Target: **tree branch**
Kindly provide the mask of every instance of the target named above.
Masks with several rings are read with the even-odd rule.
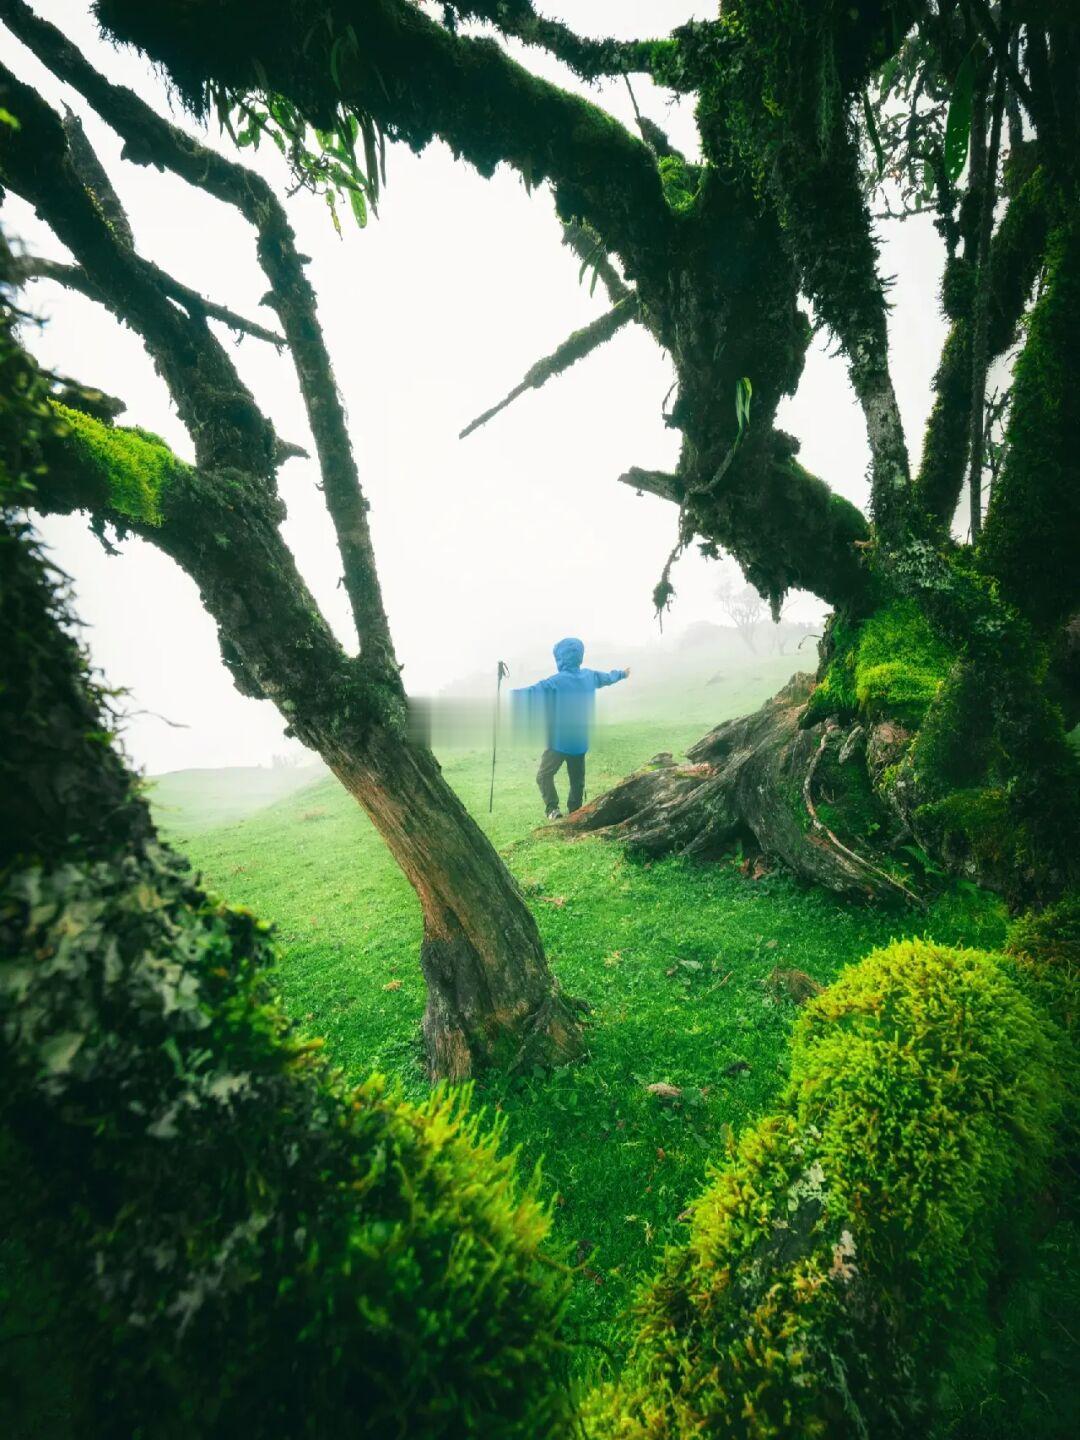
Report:
[[[629,486],[639,492],[646,492],[681,506],[685,493],[685,489],[678,477],[671,473],[632,467],[617,478],[618,482]]]
[[[208,471],[235,468],[260,479],[273,494],[274,430],[261,413],[224,349],[203,320],[183,313],[161,290],[140,258],[113,230],[72,163],[66,137],[58,116],[38,95],[0,64],[0,79],[7,91],[7,104],[19,122],[18,128],[0,125],[0,178],[34,206],[79,262],[89,281],[141,336],[175,399],[181,418],[192,437],[199,465]]]
[[[614,305],[631,293],[607,255],[602,240],[591,228],[576,221],[570,221],[563,226],[563,243],[581,260],[583,267],[592,266]]]
[[[129,220],[122,204],[106,172],[86,135],[80,117],[65,106],[63,125],[73,166],[80,178],[97,199],[112,229],[125,244],[134,248],[134,239]]]
[[[339,106],[369,116],[389,135],[420,151],[437,136],[487,177],[503,161],[517,169],[531,187],[550,179],[561,219],[583,219],[593,226],[633,280],[652,275],[662,284],[674,235],[674,219],[665,201],[655,161],[647,147],[607,113],[516,65],[492,40],[457,37],[406,0],[326,0],[323,19],[299,45],[295,31],[295,9],[289,0],[266,0],[257,7],[235,7],[227,27],[216,27],[213,47],[206,45],[206,29],[215,10],[206,0],[164,0],[150,8],[138,0],[97,0],[98,18],[118,39],[141,46],[158,63],[163,63],[190,105],[202,113],[207,107],[207,79],[232,96],[266,91],[287,96],[314,126],[332,128]]]
[[[997,192],[997,171],[1007,76],[1001,64],[996,69],[990,132],[982,180],[982,191],[977,240],[977,262],[972,341],[972,387],[970,413],[970,523],[972,544],[977,542],[982,526],[982,478],[985,446],[984,423],[986,381],[989,362],[989,251]]]
[[[471,422],[460,432],[459,439],[464,439],[508,406],[528,389],[539,389],[550,379],[562,373],[611,338],[625,325],[639,316],[639,305],[636,295],[629,294],[610,310],[570,336],[548,356],[535,363],[526,373],[522,381],[500,401]]]
[[[1002,33],[986,0],[969,0],[984,36],[987,40],[998,64],[1008,76],[1014,91],[1034,120],[1036,113],[1036,106],[1029,86],[1020,71],[1007,36]]]
[[[945,344],[934,382],[935,401],[927,422],[916,489],[918,506],[941,526],[950,524],[961,495],[968,451],[972,368],[972,316],[966,311],[957,316]],[[1048,231],[1046,177],[1037,169],[1011,201],[990,243],[986,277],[987,363],[992,363],[1011,343],[1038,273]]]
[[[670,58],[676,47],[672,40],[622,41],[611,39],[595,40],[580,36],[560,21],[546,19],[538,15],[529,0],[476,0],[472,3],[463,3],[453,0],[450,7],[459,18],[487,21],[503,33],[529,45],[543,48],[560,60],[582,78],[590,80],[601,77],[637,73],[653,74],[664,71],[664,60]]]
[[[272,496],[259,487],[221,484],[221,476],[182,464],[160,443],[162,455],[171,459],[167,477],[149,507],[131,504],[132,487],[108,460],[114,438],[121,455],[125,438],[139,432],[99,424],[91,447],[81,443],[79,433],[51,433],[43,442],[45,469],[36,481],[35,507],[46,514],[88,512],[98,525],[134,533],[174,559],[197,584],[204,605],[217,624],[222,657],[241,694],[273,701],[301,739],[322,750],[327,729],[340,728],[343,713],[358,733],[372,710],[358,673],[324,621],[278,529],[282,512]],[[347,710],[338,709],[349,690],[356,698]]]
[[[152,262],[142,260],[144,265],[167,295],[180,302],[191,315],[199,315],[220,321],[234,331],[268,342],[280,350],[286,343],[284,336],[259,325],[226,307],[207,299],[194,290],[180,282]],[[108,299],[80,267],[39,257],[25,257],[22,262],[23,275],[28,279],[49,279],[111,308]]]
[[[104,119],[125,141],[125,158],[171,170],[186,181],[238,209],[257,230],[259,260],[272,288],[269,302],[279,315],[297,374],[321,468],[324,496],[336,533],[348,596],[366,662],[388,674],[399,674],[380,589],[367,518],[368,504],[363,494],[343,408],[317,316],[316,301],[283,206],[263,178],[208,149],[157,114],[129,89],[112,84],[96,71],[58,29],[33,14],[23,0],[0,0],[0,17],[54,73],[77,88]]]

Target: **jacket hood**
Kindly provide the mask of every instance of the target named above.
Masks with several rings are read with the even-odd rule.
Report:
[[[569,637],[558,641],[553,648],[553,654],[559,671],[575,670],[580,667],[584,656],[584,644],[580,639]]]

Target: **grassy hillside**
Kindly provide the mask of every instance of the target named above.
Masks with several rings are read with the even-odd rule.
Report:
[[[680,1215],[729,1136],[764,1110],[783,1083],[794,1003],[774,994],[767,980],[774,967],[797,968],[826,983],[841,966],[898,934],[923,933],[943,942],[993,946],[1001,941],[1005,921],[997,901],[973,891],[939,896],[927,914],[873,909],[802,888],[780,874],[748,879],[737,859],[703,868],[672,860],[644,866],[628,862],[615,846],[591,838],[569,842],[542,828],[533,754],[508,750],[499,757],[494,814],[487,815],[490,753],[477,748],[443,755],[447,776],[504,854],[537,915],[550,958],[566,990],[593,1006],[590,1062],[549,1076],[487,1077],[477,1087],[477,1100],[507,1115],[508,1138],[527,1168],[541,1161],[555,1209],[556,1236],[577,1271],[574,1318],[601,1347],[617,1344],[615,1323],[660,1247],[680,1236]],[[328,776],[236,823],[198,827],[195,789],[158,812],[162,827],[177,836],[211,888],[277,922],[282,954],[279,982],[285,1005],[355,1076],[382,1069],[413,1095],[425,1089],[417,1041],[424,996],[417,961],[421,922],[413,894],[356,803]],[[703,696],[671,697],[653,720],[609,724],[598,732],[587,783],[594,794],[663,748],[679,752],[712,723],[761,703],[795,667],[791,657],[772,657]],[[682,1092],[666,1096],[648,1090],[660,1081]]]
[[[322,766],[307,765],[300,767],[245,767],[175,770],[147,780],[147,792],[160,828],[176,838],[217,826],[232,823],[313,783],[315,777],[324,773]]]

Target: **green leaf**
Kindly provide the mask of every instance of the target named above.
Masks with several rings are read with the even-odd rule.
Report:
[[[583,259],[580,266],[578,280],[580,285],[588,269],[592,266],[598,263],[599,257],[603,249],[603,241],[599,240],[594,246],[586,255]]]
[[[862,102],[868,135],[876,157],[878,177],[882,176],[885,166],[885,156],[868,94],[864,89],[862,96]]]
[[[334,228],[339,238],[343,235],[334,195],[332,189],[325,192],[325,198],[331,217]]]
[[[335,86],[340,92],[341,88],[341,81],[339,65],[339,57],[346,42],[344,36],[339,36],[334,42],[331,48],[329,59],[331,74]]]
[[[351,209],[360,229],[365,227],[367,223],[367,206],[363,192],[359,189],[350,188],[348,192]]]
[[[975,46],[964,58],[957,73],[949,103],[944,140],[944,159],[946,174],[951,184],[955,183],[962,172],[966,161],[971,127],[976,64]]]
[[[741,440],[744,431],[750,424],[750,403],[752,395],[752,383],[748,377],[743,377],[736,382],[735,405],[738,428],[738,436]]]
[[[19,120],[10,112],[5,108],[0,105],[0,124],[4,125],[16,130],[21,129]]]

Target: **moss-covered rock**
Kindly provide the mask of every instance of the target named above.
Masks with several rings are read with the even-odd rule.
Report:
[[[925,1428],[942,1372],[989,1333],[988,1291],[997,1270],[999,1228],[1015,1221],[1045,1170],[1059,1098],[1047,1025],[996,957],[909,940],[872,953],[808,1006],[795,1031],[791,1082],[782,1112],[750,1128],[693,1208],[689,1244],[671,1251],[638,1302],[641,1327],[636,1355],[624,1380],[589,1399],[589,1433],[605,1440],[657,1440],[716,1434],[727,1437],[850,1436],[913,1434]]]

